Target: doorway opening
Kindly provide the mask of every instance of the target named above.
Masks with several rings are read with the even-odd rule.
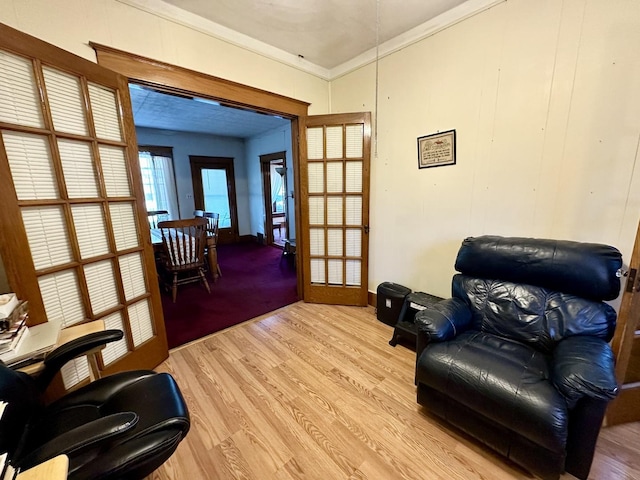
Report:
[[[266,241],[267,245],[275,245],[280,247],[284,247],[286,241],[291,238],[289,230],[289,198],[287,184],[286,152],[285,151],[270,154],[260,155],[260,162],[263,184],[263,195],[265,214],[264,228]]]
[[[237,207],[233,158],[200,156],[190,155],[190,159],[195,209],[219,214],[218,231],[218,244],[235,243],[239,238]]]

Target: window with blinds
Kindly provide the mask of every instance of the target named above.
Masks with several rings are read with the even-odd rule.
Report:
[[[307,128],[308,215],[309,219],[310,275],[311,284],[344,287],[362,285],[363,239],[363,197],[364,129],[362,124],[343,124],[341,125],[325,125]]]
[[[98,319],[104,320],[106,327],[124,330],[126,338],[105,347],[102,357],[103,366],[111,365],[154,337],[155,331],[143,248],[141,244],[132,177],[126,158],[127,145],[121,119],[121,106],[117,88],[96,83],[89,77],[43,64],[34,58],[0,49],[0,132],[4,153],[0,158],[7,161],[18,209],[28,241],[29,254],[34,266],[40,298],[28,298],[29,302],[41,302],[48,320],[61,320],[63,327]],[[63,367],[64,386],[69,388],[89,377],[87,359],[81,358]]]

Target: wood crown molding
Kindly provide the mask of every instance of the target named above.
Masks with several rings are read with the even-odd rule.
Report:
[[[137,83],[151,86],[157,89],[176,93],[195,92],[213,100],[219,101],[222,105],[247,108],[260,111],[266,113],[279,115],[288,118],[306,116],[310,103],[217,77],[211,75],[120,50],[93,42],[88,43],[95,50],[98,64],[123,75]]]

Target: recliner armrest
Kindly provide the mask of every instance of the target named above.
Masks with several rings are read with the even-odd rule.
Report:
[[[37,376],[37,382],[41,390],[44,390],[58,371],[69,361],[95,348],[111,342],[117,341],[123,338],[123,332],[120,330],[106,330],[85,335],[81,337],[68,342],[56,348],[45,356],[44,361],[44,370]]]
[[[615,362],[613,353],[609,345],[601,338],[586,336],[572,336],[560,341],[554,350],[551,372],[552,382],[567,400],[569,406],[573,407],[580,398],[587,396],[594,399],[607,400],[613,399],[618,393],[618,384],[615,377]]]
[[[468,328],[471,322],[471,312],[467,305],[463,300],[456,298],[449,298],[436,303],[417,313],[414,320],[417,328],[417,358],[429,342],[441,342],[452,338]]]
[[[18,461],[18,466],[24,470],[61,454],[73,455],[79,453],[88,448],[95,448],[98,444],[110,441],[128,431],[138,423],[138,415],[133,412],[122,412],[104,417],[68,431],[52,439],[31,452],[26,456]]]

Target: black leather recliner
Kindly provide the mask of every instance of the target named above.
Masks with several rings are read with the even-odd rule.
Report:
[[[457,255],[451,297],[416,314],[417,342],[416,382],[418,403],[531,472],[545,478],[554,479],[566,471],[581,479],[587,479],[597,438],[608,401],[616,396],[618,387],[614,373],[614,356],[608,344],[615,331],[616,311],[602,300],[616,299],[620,289],[619,270],[622,264],[620,252],[611,246],[565,241],[485,236],[465,239]]]
[[[175,450],[190,428],[188,409],[177,385],[170,375],[146,370],[122,372],[95,381],[47,405],[43,404],[43,392],[55,374],[66,362],[99,345],[122,338],[122,331],[108,330],[83,337],[60,347],[45,357],[45,370],[36,379],[0,364],[0,400],[8,403],[0,420],[0,452],[7,452],[12,465],[23,470],[61,454],[69,456],[69,479],[76,480],[93,479],[142,479],[159,467]]]

